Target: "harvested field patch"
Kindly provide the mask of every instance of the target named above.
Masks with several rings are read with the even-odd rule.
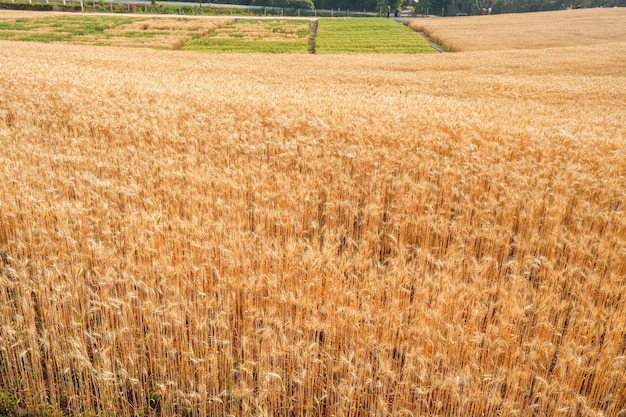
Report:
[[[222,18],[206,19],[152,18],[97,16],[74,16],[43,14],[46,17],[35,17],[43,15],[31,12],[17,15],[9,14],[7,18],[0,14],[0,38],[21,41],[54,42],[62,42],[95,45],[102,45],[132,47],[145,47],[161,49],[179,49],[183,43],[191,39],[207,36],[222,25],[227,24],[233,21]]]
[[[311,23],[307,20],[270,20],[238,19],[234,24],[223,26],[208,37],[191,41],[186,44],[183,49],[210,52],[237,52],[306,53],[308,49],[309,37],[311,33]]]

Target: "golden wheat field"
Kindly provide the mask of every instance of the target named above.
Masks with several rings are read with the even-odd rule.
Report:
[[[434,40],[440,43],[445,47],[455,51],[481,51],[515,49],[540,49],[570,46],[588,46],[605,44],[609,42],[623,43],[626,39],[626,8],[599,8],[523,14],[511,14],[465,17],[461,19],[412,19],[408,23],[414,30],[425,32]],[[624,51],[622,43],[622,56]]]
[[[0,49],[0,415],[52,416],[626,416],[626,41],[622,39],[553,48],[429,55],[217,55],[174,51],[1,41]]]

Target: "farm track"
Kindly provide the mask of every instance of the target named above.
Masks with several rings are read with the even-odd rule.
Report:
[[[430,47],[434,49],[440,53],[445,53],[447,52],[442,45],[439,44],[431,38],[425,31],[421,30],[416,30],[406,23],[413,18],[407,17],[399,17],[394,19],[395,21],[401,24],[405,25],[417,33],[421,36],[426,40]]]
[[[442,45],[439,44],[430,38],[425,32],[421,31],[416,31],[419,35],[423,37],[429,45],[430,47],[434,49],[440,53],[445,53],[447,52]]]

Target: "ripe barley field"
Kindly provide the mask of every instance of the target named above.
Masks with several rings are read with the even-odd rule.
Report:
[[[584,46],[599,45],[616,42],[616,47],[621,49],[623,54],[623,43],[626,38],[626,8],[590,9],[568,10],[527,14],[511,14],[465,17],[461,19],[411,19],[406,23],[414,30],[427,33],[430,38],[452,51],[482,51],[516,49],[541,49],[574,46]]]
[[[425,55],[213,55],[191,52],[2,41],[0,47],[0,415],[259,416],[618,416],[626,414],[626,85],[625,38],[589,46],[572,44],[554,48]]]

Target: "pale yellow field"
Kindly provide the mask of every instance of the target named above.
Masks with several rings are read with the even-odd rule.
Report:
[[[18,408],[39,416],[56,409],[72,415],[465,416],[623,416],[626,412],[626,69],[623,42],[560,48],[411,56],[220,55],[73,45],[0,42],[0,392],[19,400]]]
[[[408,23],[410,27],[426,33],[434,40],[454,51],[480,51],[514,49],[540,49],[558,47],[600,45],[616,41],[616,49],[621,47],[622,57],[626,52],[623,45],[626,40],[626,8],[607,8],[605,9],[586,9],[536,13],[477,16],[458,18],[441,18],[413,19]]]
[[[83,43],[96,43],[100,45],[122,46],[129,47],[137,47],[144,46],[153,48],[174,49],[180,49],[183,43],[194,37],[201,37],[213,32],[220,26],[234,23],[234,19],[217,18],[215,19],[200,19],[148,18],[133,23],[122,28],[112,28],[106,32],[109,38],[105,39],[101,37],[92,40],[86,39]],[[130,38],[123,36],[129,31],[151,31],[160,32],[159,34],[151,37],[138,37]]]
[[[259,40],[274,41],[291,42],[301,40],[298,35],[298,31],[310,31],[310,21],[302,19],[295,21],[291,21],[289,25],[279,28],[272,27],[272,23],[276,22],[267,19],[249,22],[244,19],[237,25],[229,25],[220,28],[215,37],[217,39],[228,39],[236,36],[242,39],[251,40]]]

